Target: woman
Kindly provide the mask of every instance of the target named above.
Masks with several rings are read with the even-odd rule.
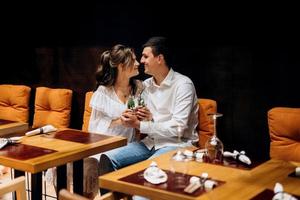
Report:
[[[141,100],[141,94],[143,90],[142,81],[134,80],[133,77],[139,74],[138,68],[139,64],[132,49],[123,45],[117,44],[109,51],[105,51],[100,58],[100,64],[96,74],[97,88],[92,97],[90,103],[92,110],[89,125],[89,132],[122,136],[127,138],[128,143],[135,140],[135,129],[130,127],[124,126],[121,119],[124,114],[130,112],[134,112],[133,108],[137,108],[137,105],[132,106],[132,98]],[[84,184],[84,191],[86,197],[93,198],[99,192],[98,183],[98,164],[101,153],[84,160],[84,175],[85,179]],[[141,120],[148,120],[152,118],[150,111],[144,106],[142,108],[138,107],[140,109],[136,113],[136,117]],[[138,104],[135,100],[134,104]]]
[[[123,136],[127,138],[128,142],[132,142],[135,136],[135,132],[134,128],[127,127],[123,126],[120,118],[127,108],[127,103],[130,98],[140,96],[143,89],[141,81],[135,80],[131,78],[139,74],[138,68],[139,64],[132,49],[119,44],[114,46],[110,51],[105,51],[101,56],[100,61],[100,65],[96,74],[97,88],[92,97],[90,103],[92,110],[89,126],[89,132],[93,132],[105,134]]]

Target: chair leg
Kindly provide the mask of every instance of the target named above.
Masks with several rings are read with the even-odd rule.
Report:
[[[46,180],[45,174],[46,174],[44,170],[42,173],[43,184],[44,186],[44,191],[43,195],[45,200],[47,199],[47,193]]]
[[[30,186],[31,186],[29,178],[30,178],[29,173],[27,172],[25,173],[27,185],[27,199],[30,200],[31,197],[30,192],[31,194]]]

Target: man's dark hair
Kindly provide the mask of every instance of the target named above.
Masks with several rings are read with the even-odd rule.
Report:
[[[170,44],[167,38],[159,36],[160,37],[151,37],[143,46],[143,48],[147,47],[151,47],[153,55],[156,56],[160,55],[161,54],[163,55],[167,66],[170,68],[170,67],[173,63],[172,56],[170,50]]]

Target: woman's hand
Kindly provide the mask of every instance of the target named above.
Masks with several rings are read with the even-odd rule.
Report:
[[[143,106],[138,106],[136,110],[136,114],[138,119],[141,121],[151,121],[152,119],[152,114],[148,108],[144,106],[142,107]]]
[[[128,109],[124,111],[120,118],[123,126],[135,128],[139,129],[140,128],[139,125],[140,127],[140,122],[136,114],[133,110]]]
[[[110,126],[110,127],[119,126],[117,125],[122,125],[122,123],[120,117],[116,119],[114,119],[112,120]]]

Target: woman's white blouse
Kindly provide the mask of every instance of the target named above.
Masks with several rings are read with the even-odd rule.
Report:
[[[120,101],[115,91],[112,87],[99,86],[97,90],[93,94],[90,102],[90,106],[92,109],[89,125],[89,132],[105,134],[110,135],[116,135],[126,137],[128,140],[128,142],[132,142],[134,140],[135,130],[134,128],[125,127],[121,125],[110,127],[112,120],[119,118],[126,109],[127,108],[127,104]]]

